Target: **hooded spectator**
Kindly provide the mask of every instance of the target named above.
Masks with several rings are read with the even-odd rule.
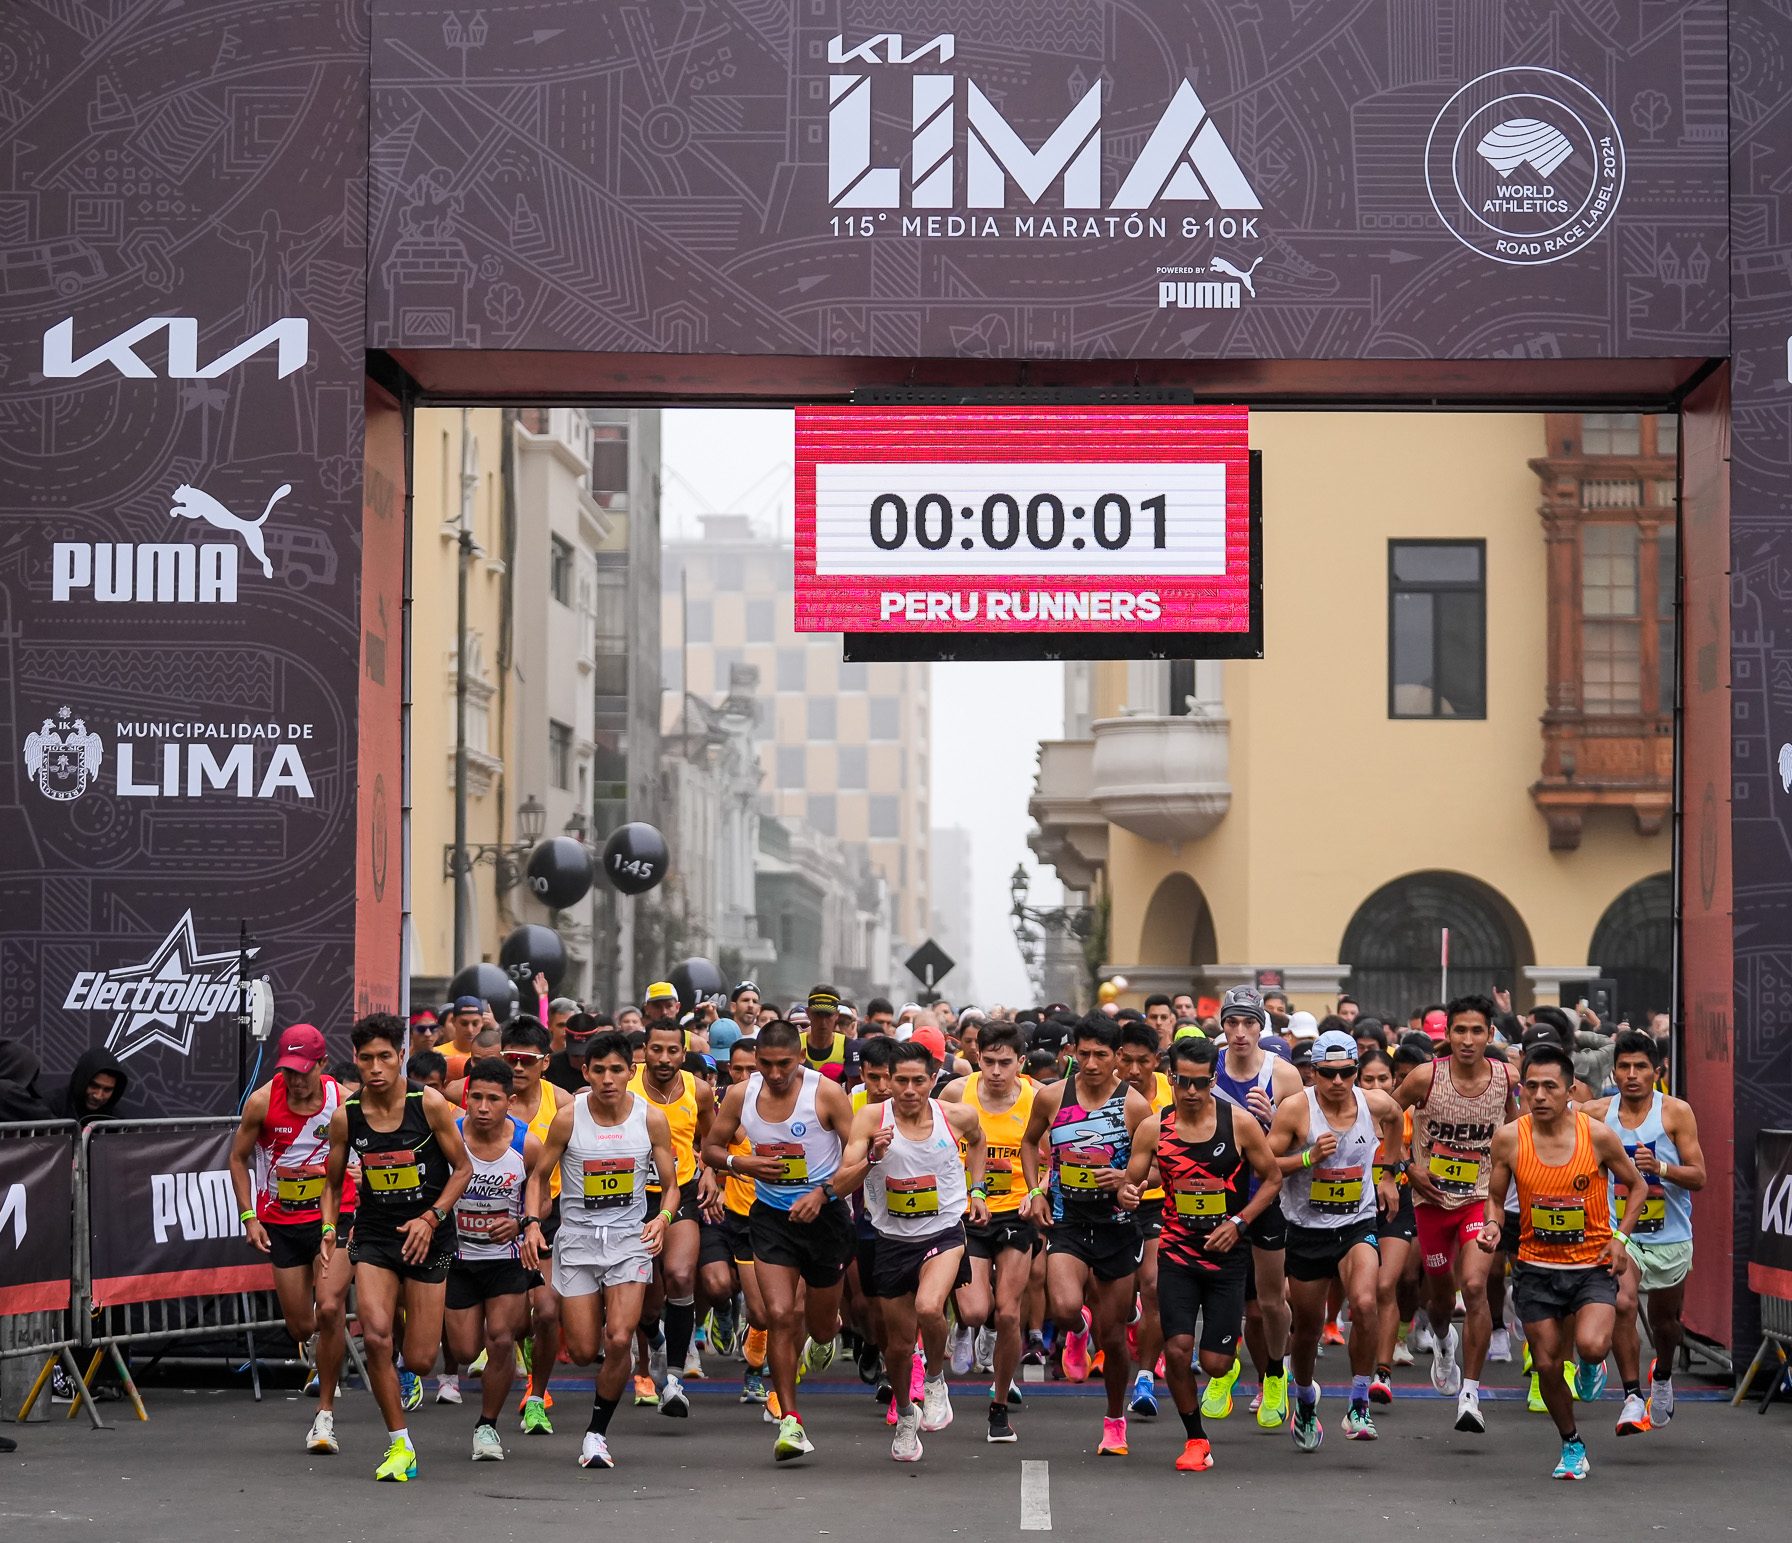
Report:
[[[94,1047],[85,1052],[78,1060],[68,1082],[63,1108],[64,1117],[78,1121],[84,1126],[94,1120],[118,1118],[118,1106],[128,1089],[129,1074],[115,1057],[102,1047]]]
[[[34,1052],[21,1042],[0,1040],[0,1121],[32,1121],[56,1119],[57,1115],[38,1093],[36,1085],[40,1063]]]

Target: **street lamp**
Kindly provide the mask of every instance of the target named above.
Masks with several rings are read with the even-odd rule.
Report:
[[[545,828],[547,809],[532,793],[519,807],[517,813],[517,822],[520,838],[532,845],[541,837]]]
[[[444,877],[452,881],[461,873],[470,875],[475,866],[483,862],[491,865],[495,870],[494,888],[501,896],[521,884],[525,863],[544,832],[547,813],[545,805],[531,794],[517,809],[518,841],[511,843],[447,844],[444,853]],[[457,864],[457,853],[465,853],[461,860],[464,866]]]
[[[1058,907],[1036,908],[1029,905],[1030,880],[1024,865],[1018,864],[1010,880],[1011,915],[1017,947],[1037,996],[1044,999],[1046,954],[1052,937],[1083,940],[1093,935],[1097,921],[1096,913],[1089,907]]]

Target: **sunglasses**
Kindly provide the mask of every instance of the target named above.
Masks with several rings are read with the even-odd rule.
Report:
[[[1174,1086],[1186,1090],[1204,1091],[1212,1087],[1215,1079],[1210,1076],[1189,1076],[1177,1074],[1173,1074],[1168,1078]]]
[[[539,1053],[533,1052],[503,1052],[502,1059],[512,1066],[526,1067],[546,1058]]]
[[[1356,1073],[1356,1067],[1352,1066],[1336,1067],[1329,1067],[1317,1066],[1313,1068],[1315,1076],[1331,1080],[1341,1080],[1353,1077]]]

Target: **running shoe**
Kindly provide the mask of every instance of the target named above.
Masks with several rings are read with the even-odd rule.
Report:
[[[435,1399],[436,1404],[462,1405],[463,1397],[460,1387],[458,1375],[443,1375],[438,1378]]]
[[[1326,1321],[1322,1331],[1321,1343],[1325,1345],[1345,1345],[1346,1337],[1343,1331],[1335,1320]]]
[[[731,1306],[712,1310],[706,1317],[705,1326],[706,1339],[712,1352],[720,1357],[731,1357],[737,1347],[738,1339],[737,1323]]]
[[[1202,1392],[1200,1402],[1200,1413],[1204,1419],[1222,1420],[1228,1417],[1233,1408],[1233,1390],[1240,1374],[1241,1362],[1235,1357],[1229,1370],[1223,1376],[1210,1379]]]
[[[838,1350],[838,1339],[834,1338],[823,1342],[818,1342],[812,1339],[807,1342],[803,1359],[803,1368],[806,1372],[817,1375],[826,1370],[834,1363]]]
[[[1547,1407],[1541,1392],[1539,1375],[1533,1371],[1530,1375],[1527,1399],[1527,1410],[1532,1413],[1547,1413]]]
[[[973,1368],[980,1372],[993,1372],[993,1356],[996,1340],[995,1331],[986,1327],[976,1332],[973,1351]]]
[[[1651,1428],[1651,1421],[1647,1406],[1639,1393],[1628,1393],[1625,1398],[1616,1426],[1616,1433],[1619,1437],[1648,1432]]]
[[[779,1426],[782,1422],[783,1416],[775,1390],[769,1392],[762,1409],[762,1415],[764,1422]]]
[[[659,1402],[659,1395],[654,1380],[647,1376],[636,1376],[633,1380],[633,1403],[637,1406],[656,1406]]]
[[[1184,1449],[1175,1462],[1175,1468],[1179,1471],[1203,1471],[1214,1466],[1209,1441],[1203,1438],[1191,1438],[1186,1441]]]
[[[663,1383],[668,1368],[666,1340],[662,1331],[655,1340],[649,1340],[648,1374],[656,1385]]]
[[[855,1359],[858,1373],[862,1382],[869,1386],[875,1386],[880,1368],[880,1356],[877,1346],[868,1340],[861,1340]]]
[[[317,1396],[321,1386],[320,1375],[316,1370],[312,1370],[303,1388],[303,1395],[309,1398]]]
[[[974,1361],[975,1350],[973,1333],[967,1326],[959,1325],[953,1331],[949,1347],[949,1363],[952,1376],[965,1376],[971,1371]]]
[[[406,1411],[413,1411],[420,1407],[423,1397],[423,1387],[421,1378],[407,1370],[401,1370],[399,1375],[401,1407]]]
[[[521,1422],[521,1431],[525,1434],[552,1435],[553,1429],[543,1399],[531,1396],[524,1403]]]
[[[1086,1380],[1091,1370],[1088,1321],[1085,1311],[1084,1327],[1066,1336],[1062,1360],[1065,1378],[1070,1381],[1080,1383]]]
[[[660,1411],[664,1416],[684,1419],[690,1416],[690,1403],[678,1375],[669,1373],[659,1400]]]
[[[918,1342],[911,1357],[910,1388],[911,1403],[919,1404],[925,1396],[926,1379],[925,1368],[925,1355]]]
[[[899,1417],[891,1449],[892,1458],[899,1462],[918,1462],[923,1454],[923,1447],[918,1435],[923,1423],[920,1411],[911,1405],[908,1411]]]
[[[1260,1382],[1248,1405],[1248,1409],[1254,1416],[1261,1407],[1263,1400],[1263,1388]]]
[[[609,1470],[615,1466],[604,1435],[595,1432],[587,1431],[584,1435],[578,1462],[582,1468],[600,1467]]]
[[[765,1404],[769,1394],[764,1374],[760,1371],[749,1370],[744,1374],[739,1399],[741,1404],[752,1403]]]
[[[1675,1394],[1672,1382],[1655,1379],[1652,1374],[1648,1404],[1648,1412],[1651,1428],[1658,1429],[1665,1426],[1672,1420],[1675,1407]]]
[[[413,1447],[407,1437],[394,1437],[390,1442],[382,1462],[376,1471],[375,1477],[377,1481],[406,1482],[416,1477],[417,1470],[416,1455]]]
[[[1018,1438],[1009,1420],[1006,1404],[999,1404],[992,1401],[988,1411],[988,1430],[986,1438],[988,1443],[1015,1443]]]
[[[1510,1363],[1512,1359],[1510,1331],[1502,1325],[1494,1329],[1491,1335],[1487,1360],[1502,1363]]]
[[[1312,1404],[1306,1404],[1296,1399],[1290,1426],[1292,1439],[1297,1449],[1304,1452],[1317,1451],[1323,1440],[1323,1427],[1317,1415],[1317,1400]]]
[[[946,1378],[943,1372],[937,1378],[925,1382],[922,1406],[921,1428],[929,1433],[945,1429],[952,1423],[953,1417]]]
[[[1390,1406],[1393,1399],[1393,1391],[1389,1379],[1377,1372],[1371,1382],[1368,1395],[1371,1402]]]
[[[1025,1402],[1022,1391],[1018,1383],[1011,1381],[1007,1396],[1006,1403],[1011,1407],[1018,1409],[1024,1408]],[[993,1381],[988,1392],[992,1403],[996,1401],[996,1389]]]
[[[340,1448],[334,1429],[333,1411],[318,1410],[306,1438],[306,1450],[313,1453],[328,1454],[338,1453]]]
[[[1404,1339],[1396,1342],[1391,1361],[1392,1366],[1409,1366],[1415,1364],[1415,1359],[1412,1351]]]
[[[1097,1455],[1108,1456],[1128,1456],[1127,1434],[1125,1418],[1104,1417],[1102,1438]]]
[[[774,1447],[775,1460],[781,1462],[789,1461],[812,1453],[815,1449],[807,1436],[801,1421],[796,1416],[788,1416],[781,1421]]]
[[[1028,1331],[1026,1344],[1021,1357],[1021,1364],[1044,1365],[1047,1359],[1047,1351],[1042,1334],[1038,1331]]]
[[[1484,1435],[1486,1428],[1486,1422],[1480,1407],[1479,1390],[1465,1387],[1459,1392],[1454,1428],[1459,1431]]]
[[[887,1374],[880,1369],[880,1374],[872,1395],[874,1402],[881,1404],[888,1404],[892,1402],[894,1397],[894,1386]]]
[[[1591,1473],[1584,1444],[1577,1438],[1563,1441],[1560,1458],[1552,1474],[1553,1478],[1564,1480],[1577,1480],[1586,1478]]]
[[[1278,1428],[1289,1415],[1288,1379],[1285,1373],[1265,1377],[1262,1386],[1262,1399],[1256,1413],[1256,1419],[1259,1427],[1266,1429]]]
[[[1159,1412],[1151,1372],[1142,1370],[1136,1376],[1131,1400],[1128,1406],[1129,1414],[1153,1419]]]
[[[1426,1353],[1434,1353],[1437,1347],[1437,1342],[1426,1311],[1421,1308],[1416,1312],[1412,1320],[1407,1338],[1407,1342],[1413,1354]]]
[[[1431,1380],[1434,1388],[1440,1395],[1453,1396],[1460,1391],[1462,1376],[1458,1358],[1460,1335],[1453,1323],[1442,1340],[1438,1341],[1431,1368]]]
[[[704,1379],[705,1375],[697,1346],[694,1341],[687,1350],[681,1374],[684,1378]]]
[[[885,1422],[887,1426],[894,1426],[898,1419],[898,1410],[893,1393],[887,1406]],[[911,1399],[911,1408],[913,1404]]]
[[[483,1423],[475,1426],[472,1439],[471,1460],[476,1462],[485,1461],[502,1461],[506,1456],[495,1426]]]
[[[474,1360],[466,1369],[469,1377],[478,1377],[484,1371],[488,1358],[487,1350],[482,1349]],[[520,1357],[521,1345],[517,1345],[517,1351]]]
[[[1346,1439],[1364,1441],[1378,1440],[1378,1432],[1367,1407],[1359,1408],[1353,1405],[1346,1413],[1342,1422],[1342,1428]]]
[[[1602,1360],[1590,1366],[1584,1362],[1579,1364],[1575,1372],[1576,1396],[1584,1401],[1596,1401],[1601,1395],[1607,1383],[1606,1363]]]

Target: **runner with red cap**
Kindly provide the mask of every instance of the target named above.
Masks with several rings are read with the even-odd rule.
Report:
[[[324,1229],[321,1207],[331,1120],[344,1099],[338,1083],[322,1070],[328,1053],[323,1035],[312,1024],[294,1024],[279,1037],[274,1077],[247,1097],[231,1151],[228,1165],[241,1219],[251,1245],[271,1258],[276,1292],[289,1333],[303,1347],[316,1335],[314,1361],[319,1403],[305,1446],[314,1453],[335,1453],[340,1449],[334,1430],[334,1399],[346,1342],[346,1298],[355,1273],[346,1249],[327,1259],[321,1258]],[[356,1199],[354,1178],[345,1176],[338,1226],[345,1233],[352,1225]]]

